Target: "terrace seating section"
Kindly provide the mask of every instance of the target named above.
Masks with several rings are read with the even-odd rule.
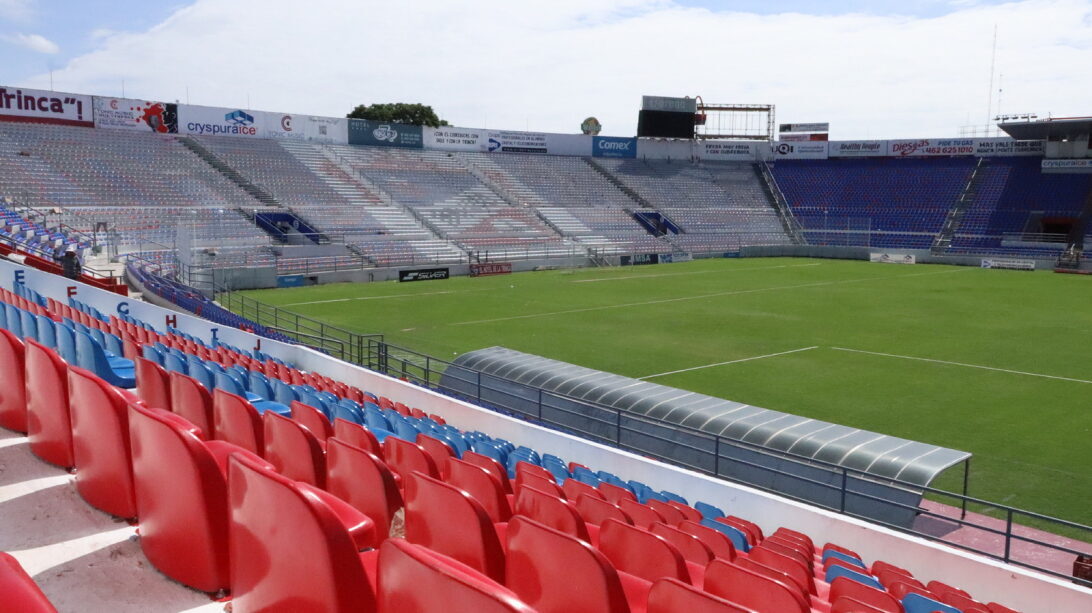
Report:
[[[748,163],[696,163],[673,161],[605,159],[597,161],[651,205],[665,214],[684,231],[671,239],[682,248],[693,252],[738,250],[739,246],[785,244],[791,243],[752,165]]]
[[[342,160],[344,164],[392,197],[395,201],[411,210],[431,228],[466,251],[488,252],[497,258],[533,257],[563,252],[566,248],[561,237],[544,223],[529,209],[511,206],[484,184],[453,155],[441,152],[377,147],[359,147],[339,145],[323,145]]]
[[[458,153],[456,155],[482,172],[487,179],[512,196],[521,205],[537,207],[549,206],[570,207],[602,207],[622,209],[636,207],[637,203],[614,185],[608,181],[582,158],[566,156],[556,156],[513,154]]]
[[[0,196],[0,243],[19,246],[25,249],[47,255],[58,255],[70,247],[82,258],[91,246],[88,242],[66,236],[58,227],[47,227],[32,219],[30,214],[22,214],[16,210],[17,204],[12,198]],[[43,220],[47,225],[49,220]]]
[[[1046,174],[1041,171],[1040,158],[989,158],[983,162],[974,200],[965,212],[960,225],[953,239],[951,251],[961,253],[1010,253],[1014,255],[1057,257],[1066,245],[1062,241],[1055,248],[1039,243],[1025,247],[1002,244],[1005,234],[1020,234],[1028,231],[1034,216],[1045,218],[1079,218],[1086,198],[1092,186],[1092,176],[1076,174]],[[1038,233],[1039,229],[1034,227],[1031,232]]]
[[[254,208],[256,201],[182,145],[174,136],[103,130],[76,127],[0,122],[0,189],[38,208],[65,207],[62,222],[86,234],[93,234],[95,222],[105,222],[118,231],[122,247],[149,242],[173,245],[179,218],[188,220],[202,246],[226,245],[253,246],[269,243],[268,238],[243,217],[216,211],[237,208]],[[188,214],[193,210],[200,211],[195,217]]]
[[[671,251],[671,245],[662,239],[653,236],[637,223],[630,214],[619,208],[587,206],[539,206],[538,211],[550,224],[566,236],[577,240],[580,244],[596,250],[599,254],[656,253]]]
[[[806,237],[811,244],[868,246],[886,248],[929,248],[969,180],[976,162],[974,158],[894,159],[781,160],[771,165],[771,170],[793,213],[804,229]]]
[[[142,366],[141,398],[113,387],[88,371],[70,367],[71,397],[77,478],[93,467],[95,480],[80,488],[91,503],[144,524],[142,544],[154,565],[167,575],[204,590],[231,587],[234,610],[242,613],[280,602],[324,602],[323,610],[393,611],[392,607],[450,605],[450,611],[503,610],[552,612],[583,610],[580,603],[601,602],[612,611],[664,611],[661,599],[700,602],[702,610],[819,613],[831,611],[1007,611],[999,605],[977,601],[965,591],[937,579],[924,583],[905,570],[881,560],[867,565],[856,552],[830,543],[818,547],[809,536],[784,527],[766,534],[756,524],[706,504],[663,491],[478,432],[465,432],[445,423],[443,418],[253,353],[222,345],[213,347],[173,329],[162,333],[128,316],[108,321],[129,349],[172,368],[223,369],[217,384],[246,371],[247,394],[287,395],[315,410],[293,412],[294,423],[267,411],[265,421],[285,424],[304,447],[269,443],[252,455],[222,443],[218,425],[204,432],[179,414],[146,405],[152,397],[162,398],[163,372]],[[379,476],[370,512],[383,514],[404,498],[405,540],[377,531],[378,524],[351,503],[319,487],[276,473],[276,466],[319,466],[330,448],[355,454],[357,465]],[[515,482],[515,517],[497,524],[474,495],[441,479],[472,468],[484,473],[484,495],[495,496]],[[0,290],[0,301],[58,322],[69,316],[93,323],[81,304],[63,305],[22,287],[18,293]],[[619,508],[616,518],[586,519],[580,506],[567,499],[572,492]],[[98,494],[131,486],[134,477],[142,483],[135,505],[105,508]],[[345,423],[384,442],[363,450],[341,441]],[[79,439],[94,430],[95,466],[84,466]],[[19,316],[0,321],[13,333],[5,342],[21,349]],[[329,463],[331,485],[345,480],[347,457]],[[148,486],[171,482],[173,473],[183,479],[195,499],[179,500],[185,489]],[[468,463],[457,471],[439,467],[436,460],[454,464],[457,457]],[[334,427],[316,427],[314,420],[334,418]],[[178,555],[193,556],[191,564],[178,564]],[[49,361],[36,360],[33,368],[51,368]],[[18,360],[23,352],[13,351],[4,360]],[[298,565],[300,551],[312,562]],[[674,597],[651,594],[668,589]],[[116,462],[132,456],[131,466]]]

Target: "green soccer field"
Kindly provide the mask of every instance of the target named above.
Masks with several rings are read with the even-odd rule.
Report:
[[[462,352],[498,345],[633,377],[656,375],[651,381],[754,405],[972,452],[971,495],[1087,524],[1092,523],[1092,471],[1088,467],[1092,433],[1092,279],[1078,276],[941,266],[901,266],[852,261],[766,258],[700,261],[653,266],[524,273],[514,275],[413,283],[343,284],[247,292],[253,298],[359,332],[385,334],[387,341],[449,360]],[[938,481],[938,486],[958,492],[962,472],[955,468]]]

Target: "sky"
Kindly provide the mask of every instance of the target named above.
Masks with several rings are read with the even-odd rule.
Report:
[[[109,0],[0,0],[0,85],[270,111],[342,116],[356,105],[383,102],[421,102],[432,106],[442,118],[458,126],[575,133],[584,117],[597,116],[608,135],[634,135],[642,95],[699,96],[707,103],[775,104],[777,122],[831,122],[831,139],[959,136],[964,126],[987,127],[998,113],[1067,116],[1092,114],[1092,0],[811,0],[307,0],[210,0],[126,3]]]

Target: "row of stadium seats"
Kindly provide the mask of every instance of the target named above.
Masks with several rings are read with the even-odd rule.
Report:
[[[65,448],[63,400],[65,361],[43,344],[27,338],[22,353],[17,335],[2,333],[8,349],[0,354],[8,373],[25,370],[29,390],[48,382],[53,394],[25,396],[26,427],[10,418],[19,413],[17,402],[1,406],[0,425],[30,432],[31,450],[63,466],[80,465],[81,450],[89,460],[77,473],[77,489],[91,505],[121,517],[139,517],[144,550],[158,569],[185,583],[192,574],[211,573],[214,563],[180,555],[181,543],[202,542],[216,550],[216,536],[203,532],[223,513],[195,490],[179,487],[187,467],[218,484],[226,477],[232,529],[246,530],[246,544],[270,555],[235,550],[220,540],[237,611],[268,598],[303,597],[325,584],[336,594],[353,593],[353,602],[384,597],[381,580],[370,596],[342,581],[351,568],[328,569],[306,578],[309,588],[289,579],[296,566],[271,563],[292,548],[325,552],[325,559],[345,559],[346,547],[407,548],[403,543],[387,544],[390,527],[399,524],[398,508],[404,509],[404,536],[427,555],[463,570],[494,595],[507,593],[541,611],[571,611],[580,602],[603,602],[607,610],[653,610],[659,600],[693,599],[726,611],[1008,611],[998,605],[979,605],[959,590],[935,581],[924,586],[905,571],[879,561],[867,568],[855,553],[830,544],[817,549],[806,536],[783,528],[766,537],[757,525],[700,502],[692,508],[680,497],[478,433],[464,433],[423,412],[350,388],[333,380],[225,346],[211,347],[175,331],[160,335],[138,321],[111,321],[112,326],[153,360],[138,358],[138,396],[115,388],[78,366],[68,368],[71,454],[50,455]],[[276,529],[265,512],[272,502],[299,510],[298,533],[285,534],[278,515]],[[241,380],[218,376],[202,384],[179,370],[249,371],[250,390],[242,391]],[[102,314],[48,302],[51,316],[72,315],[90,324]],[[370,555],[362,568],[366,578],[382,577],[384,553]],[[40,298],[6,293],[1,297],[14,306],[42,306]],[[253,392],[258,389],[290,404],[287,412]],[[131,449],[128,453],[120,415],[127,411]],[[176,362],[173,373],[160,369],[154,358]],[[201,406],[212,388],[211,414],[193,409]],[[246,496],[233,496],[231,483],[245,483]],[[186,460],[187,454],[212,458],[208,461]]]

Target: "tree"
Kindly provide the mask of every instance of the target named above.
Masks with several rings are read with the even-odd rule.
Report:
[[[448,121],[439,119],[432,107],[418,103],[379,103],[370,105],[358,105],[346,117],[384,122],[389,122],[413,125],[420,125],[432,127],[448,126]]]

